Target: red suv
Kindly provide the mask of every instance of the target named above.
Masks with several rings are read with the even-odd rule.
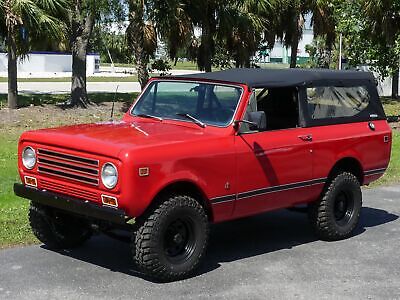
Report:
[[[209,224],[240,218],[272,210],[307,205],[312,226],[318,236],[325,240],[336,240],[350,237],[358,222],[362,203],[361,185],[366,185],[382,176],[388,166],[391,149],[391,131],[378,96],[373,76],[369,73],[321,70],[285,70],[233,69],[225,71],[173,77],[153,78],[126,114],[122,120],[25,132],[19,140],[19,170],[22,184],[14,184],[14,193],[31,201],[29,218],[32,229],[37,238],[49,247],[68,248],[80,245],[95,232],[114,233],[123,229],[131,235],[132,253],[135,262],[143,272],[158,280],[174,280],[188,276],[196,269],[205,254],[209,232]]]

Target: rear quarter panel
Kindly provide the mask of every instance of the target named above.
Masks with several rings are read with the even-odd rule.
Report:
[[[373,121],[376,130],[370,130],[368,122],[333,125],[316,127],[312,128],[313,140],[313,157],[314,173],[315,177],[327,177],[329,173],[337,162],[342,159],[347,157],[354,158],[360,163],[364,172],[371,170],[386,169],[389,163],[391,147],[391,129],[385,120]],[[364,176],[363,180],[363,184],[367,184],[379,178],[383,174],[378,174],[371,176]],[[389,140],[387,141],[383,140],[386,135]]]

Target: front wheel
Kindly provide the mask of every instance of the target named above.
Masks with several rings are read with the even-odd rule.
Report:
[[[63,249],[78,247],[91,237],[92,232],[86,221],[82,219],[42,205],[34,202],[31,202],[29,213],[29,219],[32,230],[35,236],[43,243],[49,247],[55,249]]]
[[[310,205],[309,212],[310,221],[316,233],[321,239],[331,241],[344,239],[350,236],[358,224],[362,205],[362,195],[359,181],[353,174],[345,172],[339,174],[332,180],[319,201]]]
[[[208,219],[203,207],[194,199],[188,196],[177,195],[169,197],[151,212],[148,217],[141,222],[133,237],[132,246],[132,250],[135,262],[147,275],[157,280],[164,281],[171,281],[187,277],[197,268],[204,256],[207,245],[209,229]]]

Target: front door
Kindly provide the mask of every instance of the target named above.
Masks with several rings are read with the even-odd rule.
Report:
[[[310,128],[303,128],[298,126],[298,115],[297,102],[297,94],[293,97],[288,94],[286,90],[282,92],[278,91],[269,91],[269,96],[261,101],[270,101],[266,104],[260,104],[260,98],[256,106],[249,103],[248,110],[265,111],[268,126],[262,131],[241,130],[235,138],[235,144],[237,159],[237,193],[234,211],[234,217],[240,217],[271,210],[308,202],[317,198],[324,180],[313,177],[312,146],[312,133]],[[274,104],[273,100],[280,101],[278,105]],[[284,97],[290,97],[286,104]],[[280,112],[281,107],[285,108],[284,112]],[[290,106],[292,106],[292,112],[290,112]]]
[[[312,142],[309,136],[309,129],[301,128],[296,128],[267,132],[262,132],[243,134],[236,136],[237,174],[237,199],[234,213],[235,217],[239,217],[307,202],[316,196],[316,187],[324,182],[312,177]]]

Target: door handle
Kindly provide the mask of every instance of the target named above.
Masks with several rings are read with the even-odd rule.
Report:
[[[311,142],[313,139],[311,134],[307,134],[309,135],[301,135],[297,137],[304,141],[309,142]]]

